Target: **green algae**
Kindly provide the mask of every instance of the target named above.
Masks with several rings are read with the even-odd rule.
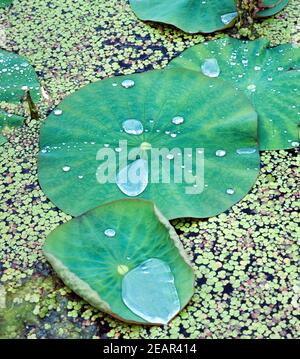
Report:
[[[299,206],[296,202],[299,188],[298,160],[296,150],[262,153],[261,173],[252,191],[229,211],[207,220],[178,220],[173,223],[193,264],[197,279],[196,292],[190,305],[168,326],[160,328],[146,328],[134,325],[125,325],[97,311],[72,293],[57,279],[41,253],[41,246],[51,230],[70,219],[50,202],[40,189],[37,180],[37,164],[39,121],[28,120],[27,125],[6,134],[8,142],[0,148],[0,167],[2,176],[0,195],[3,200],[0,212],[0,268],[1,282],[9,299],[19,295],[27,281],[30,294],[22,305],[26,314],[21,325],[15,323],[9,331],[5,320],[3,335],[7,337],[44,338],[72,337],[91,338],[266,338],[300,338],[298,299],[300,288],[299,278],[298,225]],[[49,7],[44,2],[18,0],[9,8],[0,10],[0,27],[5,29],[6,39],[4,49],[24,54],[38,73],[50,98],[39,107],[43,121],[48,111],[70,93],[87,83],[111,76],[165,67],[170,60],[188,47],[212,38],[199,35],[187,35],[177,30],[157,25],[147,25],[136,19],[126,0],[96,1],[92,7],[83,1],[51,1]],[[273,45],[288,42],[299,42],[299,1],[291,0],[286,8],[274,17],[254,25],[258,35],[267,37]],[[248,27],[231,31],[235,36],[248,35]],[[16,316],[16,308],[10,313],[5,309],[6,320]]]

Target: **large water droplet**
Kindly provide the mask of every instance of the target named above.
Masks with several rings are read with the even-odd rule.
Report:
[[[213,77],[218,77],[220,73],[220,69],[217,61],[215,58],[211,58],[205,60],[201,67],[202,71],[203,74],[209,77],[215,78]]]
[[[69,167],[71,166],[63,166],[62,169],[64,172],[69,172],[71,168]]]
[[[180,303],[176,287],[175,286],[174,277],[168,264],[160,259],[151,258],[127,273],[124,277],[122,283],[122,297],[123,301],[128,308],[137,315],[147,321],[153,323],[162,324],[166,324],[180,311]]]
[[[108,228],[104,231],[105,236],[110,237],[114,237],[116,235],[116,231],[114,229]]]
[[[123,128],[126,133],[134,135],[138,135],[142,134],[144,130],[143,127],[142,123],[139,121],[134,119],[130,119],[123,122],[122,125]]]
[[[184,122],[184,118],[180,116],[177,116],[172,119],[172,123],[176,125],[182,124]]]
[[[135,84],[135,82],[133,80],[127,79],[125,80],[121,83],[122,87],[126,88],[130,88],[134,86]]]
[[[132,197],[140,195],[146,188],[148,184],[148,162],[143,159],[138,159],[121,170],[118,174],[116,179],[116,183],[119,188],[122,192],[128,196]]]
[[[58,116],[62,114],[62,110],[60,109],[56,109],[53,111],[54,115],[57,115]]]
[[[228,188],[226,191],[227,194],[229,195],[233,195],[235,192],[236,191],[232,188]]]
[[[242,155],[247,155],[256,153],[256,149],[254,148],[241,148],[236,150],[237,154]]]
[[[236,18],[238,14],[236,13],[238,12],[231,12],[233,13],[228,13],[221,16],[221,20],[223,24],[227,25],[228,24]]]
[[[224,150],[220,150],[222,149],[216,151],[216,156],[219,157],[224,157],[226,155],[226,151]]]
[[[298,141],[294,141],[290,144],[294,147],[299,147],[299,142]]]

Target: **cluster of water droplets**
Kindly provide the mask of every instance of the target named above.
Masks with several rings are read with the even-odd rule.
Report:
[[[35,90],[39,96],[39,87],[37,83],[36,83],[34,71],[28,62],[27,62],[16,54],[3,52],[2,53],[0,49],[0,74],[1,78],[0,89],[0,93],[7,94],[8,99],[12,96],[19,96],[24,95],[24,91],[31,90]]]

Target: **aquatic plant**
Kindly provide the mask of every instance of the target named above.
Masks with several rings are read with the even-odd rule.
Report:
[[[194,282],[194,277],[192,269],[179,239],[174,229],[151,202],[132,199],[113,202],[95,209],[60,226],[50,234],[45,243],[43,249],[45,255],[64,282],[72,289],[95,307],[124,321],[145,324],[166,324],[187,304],[193,294]]]
[[[258,128],[259,146],[261,150],[270,150],[287,149],[299,146],[299,126],[300,94],[299,84],[300,80],[300,48],[291,44],[286,44],[270,48],[268,39],[260,39],[253,41],[242,41],[228,37],[191,47],[170,63],[169,68],[184,68],[203,73],[205,64],[211,68],[218,67],[219,77],[235,86],[245,94],[251,101],[258,114]]]
[[[142,20],[159,22],[173,25],[182,30],[189,33],[209,33],[228,28],[233,26],[240,16],[244,16],[248,18],[255,18],[271,16],[283,9],[287,4],[289,0],[260,0],[256,1],[230,0],[211,0],[207,1],[191,0],[181,0],[177,1],[169,0],[129,0],[135,14]]]
[[[99,205],[113,200],[131,197],[140,197],[152,200],[168,219],[183,217],[208,217],[223,212],[246,195],[254,183],[259,171],[259,157],[257,141],[257,115],[245,96],[226,83],[218,79],[212,79],[194,71],[176,70],[160,70],[134,75],[111,78],[88,85],[64,99],[50,115],[42,126],[40,136],[39,171],[39,181],[43,190],[52,202],[69,214],[77,216]],[[129,172],[139,173],[139,179],[134,183],[127,179],[124,167]],[[153,168],[154,156],[160,166]],[[202,164],[205,149],[205,173]],[[129,164],[127,164],[127,150],[129,154]],[[146,161],[151,158],[151,164]]]
[[[30,114],[31,114],[31,118],[38,118],[37,110],[34,101],[38,101],[40,98],[40,88],[37,76],[34,70],[25,58],[13,53],[0,49],[0,70],[1,74],[0,93],[0,101],[15,104],[25,100],[28,105]],[[1,118],[0,125],[0,130],[5,126],[10,127],[21,126],[23,122],[20,116],[12,114],[5,113],[1,110],[0,117]]]
[[[0,0],[0,8],[3,8],[8,6],[12,4],[12,0]]]

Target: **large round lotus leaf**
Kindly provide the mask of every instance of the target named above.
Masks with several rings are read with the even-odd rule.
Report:
[[[193,272],[179,239],[174,229],[150,201],[132,199],[112,202],[108,204],[97,208],[56,228],[48,237],[43,248],[45,255],[64,283],[91,304],[97,308],[125,321],[149,324],[156,324],[164,322],[159,320],[146,320],[133,312],[138,312],[144,317],[149,317],[149,310],[153,317],[166,317],[169,322],[188,302],[193,294],[194,280]],[[138,289],[143,287],[143,293]]]
[[[186,32],[193,33],[201,32],[204,33],[209,33],[232,26],[236,17],[237,17],[235,1],[233,0],[211,0],[207,1],[195,0],[130,0],[130,3],[135,14],[141,19],[170,24]]]
[[[288,0],[262,0],[263,7],[264,6],[266,6],[266,9],[263,10],[258,12],[256,15],[258,17],[266,17],[271,16],[277,13],[283,9],[288,4]]]
[[[26,87],[30,92],[33,101],[38,101],[40,97],[39,89],[39,85],[36,73],[32,67],[27,61],[26,59],[14,53],[9,52],[0,49],[0,72],[1,76],[0,87],[0,101],[3,101],[13,103],[17,103],[21,101],[25,94]]]
[[[298,146],[299,138],[299,133],[300,79],[300,49],[288,44],[268,49],[269,44],[268,40],[264,39],[252,41],[242,41],[231,38],[225,38],[195,46],[187,50],[181,55],[170,63],[169,68],[184,68],[201,72],[203,65],[207,59],[213,58],[217,61],[220,73],[219,77],[229,82],[245,93],[252,102],[258,114],[260,150],[267,150],[286,149]]]
[[[258,173],[259,155],[257,149],[257,115],[248,101],[242,94],[221,80],[208,78],[196,72],[181,69],[167,71],[161,70],[127,76],[113,78],[90,84],[69,96],[51,113],[41,128],[39,162],[39,181],[44,192],[58,207],[70,214],[77,216],[104,203],[134,195],[152,200],[168,219],[183,217],[209,217],[224,211],[243,198],[252,186]],[[140,160],[133,156],[127,164],[130,170],[140,175],[136,185],[123,188],[116,184],[116,177],[124,178],[123,168],[127,167],[118,161],[126,155],[126,146],[120,146],[120,141],[127,141],[128,152],[134,149],[140,150]],[[157,162],[151,160],[151,165],[142,157],[154,155],[157,150],[164,152],[159,158],[162,170],[158,171],[152,164]],[[107,179],[115,183],[106,183],[100,175],[109,161],[110,168]],[[125,132],[123,128],[128,119],[136,119],[128,122],[139,135]],[[236,150],[249,147],[251,153],[239,155]],[[192,185],[191,170],[196,179]],[[172,177],[176,167],[176,183]],[[203,152],[204,148],[204,171],[202,167]],[[167,173],[172,173],[169,181]],[[127,88],[134,83],[134,87]],[[117,168],[113,169],[115,163]]]

